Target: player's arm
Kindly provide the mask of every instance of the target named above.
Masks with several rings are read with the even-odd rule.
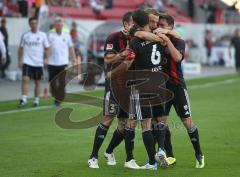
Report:
[[[162,34],[160,34],[162,38],[163,38],[166,43],[166,45],[169,50],[171,56],[175,62],[179,62],[182,61],[183,57],[183,54],[176,48],[172,42],[166,35]]]
[[[162,38],[150,32],[142,31],[137,27],[135,26],[131,28],[129,33],[131,37],[137,37],[144,40],[149,41],[160,42],[162,44],[164,43],[163,39],[160,39]]]
[[[124,59],[128,52],[127,50],[122,51],[124,52],[118,53],[110,53],[110,52],[106,54],[105,53],[104,62],[107,64],[113,64],[123,59]]]
[[[154,30],[154,32],[156,35],[161,34],[169,35],[170,36],[174,38],[181,39],[181,37],[178,33],[173,30],[166,29],[162,28],[156,28],[158,29]]]
[[[47,66],[48,64],[49,58],[51,51],[50,47],[48,47],[44,49],[44,66]]]
[[[43,41],[44,49],[44,66],[46,67],[48,64],[49,58],[51,53],[50,44],[49,40],[46,34],[44,32],[44,43]]]
[[[138,31],[134,33],[134,36],[147,41],[151,41],[163,43],[164,42],[162,38],[152,33],[144,31]]]
[[[131,51],[129,51],[127,55],[125,57],[123,62],[111,71],[106,74],[106,75],[108,78],[112,78],[118,75],[120,75],[129,69],[133,62],[135,57],[135,53]]]
[[[23,47],[20,46],[18,50],[18,67],[21,68],[22,66],[22,61],[23,51]]]

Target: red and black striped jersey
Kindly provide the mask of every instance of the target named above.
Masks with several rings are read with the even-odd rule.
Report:
[[[171,38],[171,40],[176,49],[183,55],[182,60],[179,62],[175,62],[173,58],[171,56],[167,48],[164,50],[166,50],[165,53],[166,55],[163,64],[163,71],[167,74],[169,75],[169,82],[177,86],[181,86],[186,87],[183,75],[182,67],[181,65],[183,58],[184,60],[185,50],[185,41],[181,39],[173,38]]]
[[[127,47],[128,39],[123,33],[122,31],[118,31],[120,32],[115,32],[109,35],[106,40],[104,48],[105,54],[105,55],[110,54],[115,54],[119,53],[125,49]],[[107,72],[111,70],[112,66],[111,64],[105,64],[105,71]]]

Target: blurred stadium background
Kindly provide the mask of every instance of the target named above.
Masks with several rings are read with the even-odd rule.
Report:
[[[65,31],[70,32],[73,28],[72,36],[75,46],[82,56],[82,62],[93,62],[103,66],[103,49],[104,41],[111,32],[121,29],[121,18],[124,12],[133,10],[137,8],[150,7],[154,7],[161,11],[166,11],[174,17],[176,22],[175,29],[187,42],[186,57],[183,66],[185,74],[187,78],[203,77],[207,75],[215,75],[229,73],[234,73],[234,67],[235,63],[234,56],[234,48],[229,49],[231,39],[240,22],[240,17],[239,12],[240,2],[232,0],[151,0],[134,0],[130,1],[124,0],[94,0],[90,1],[86,0],[70,0],[66,1],[50,0],[46,1],[40,0],[19,1],[13,0],[0,1],[0,14],[7,19],[7,28],[9,35],[9,53],[11,57],[11,62],[6,71],[6,78],[1,80],[1,83],[5,82],[7,86],[15,85],[21,78],[21,72],[17,66],[17,49],[20,41],[21,35],[29,29],[27,17],[37,15],[40,22],[39,29],[47,33],[52,27],[53,19],[57,16],[62,16],[65,20]],[[16,94],[6,95],[1,91],[1,100],[18,98]],[[104,77],[100,78],[99,84],[104,84]],[[9,79],[15,83],[8,83]],[[19,90],[14,86],[17,94]],[[45,79],[47,81],[47,73]]]
[[[17,51],[20,41],[21,35],[29,29],[28,17],[37,15],[39,19],[39,28],[46,33],[51,29],[54,18],[61,15],[65,21],[64,28],[65,32],[71,32],[75,47],[81,55],[83,63],[93,62],[103,66],[103,46],[106,38],[111,32],[120,30],[122,16],[125,12],[144,7],[154,7],[161,11],[165,11],[174,17],[176,22],[175,29],[187,43],[186,56],[183,66],[185,76],[188,80],[193,109],[197,118],[193,117],[201,128],[204,146],[206,153],[206,163],[212,167],[207,167],[205,171],[198,172],[190,168],[191,155],[184,156],[188,149],[183,142],[187,141],[184,131],[176,129],[173,133],[175,137],[173,141],[180,159],[184,162],[179,164],[175,170],[163,171],[163,176],[195,176],[239,176],[238,166],[240,163],[237,159],[240,144],[236,137],[231,134],[238,135],[239,116],[240,82],[239,76],[235,71],[234,47],[230,48],[230,43],[236,29],[240,27],[240,0],[234,0],[44,0],[30,0],[26,1],[8,0],[0,0],[0,7],[1,19],[6,17],[9,40],[9,53],[12,60],[5,72],[6,76],[0,79],[0,137],[1,141],[0,150],[0,176],[56,176],[119,176],[133,176],[148,175],[148,173],[133,172],[128,170],[115,168],[110,169],[101,161],[103,168],[99,173],[88,170],[86,164],[94,132],[93,129],[80,132],[62,130],[54,124],[54,115],[58,109],[49,106],[52,100],[47,98],[40,103],[42,107],[35,109],[27,107],[21,110],[17,108],[17,99],[21,96],[20,87],[21,73],[17,65]],[[101,108],[82,106],[72,106],[78,110],[74,115],[83,114],[81,120],[101,110]],[[68,92],[82,92],[81,81],[76,79],[67,86]],[[100,90],[89,94],[101,97],[102,93],[101,87],[104,83],[104,75],[99,75]],[[42,89],[42,96],[47,96],[45,92],[48,87],[47,78],[47,73],[45,73]],[[123,145],[121,151],[116,155],[122,162],[124,157]],[[174,113],[173,118],[173,129],[178,121]],[[227,124],[223,119],[218,119],[221,114],[227,120]],[[207,131],[214,131],[214,135],[209,136]],[[30,90],[30,97],[33,96],[33,86]],[[143,163],[146,157],[140,157]],[[141,143],[137,143],[136,148],[140,147]],[[90,138],[84,139],[83,134]],[[82,143],[88,144],[84,148]],[[136,153],[141,155],[142,150]],[[151,172],[151,176],[157,175]],[[107,171],[111,173],[106,175]],[[61,149],[66,146],[65,150]]]

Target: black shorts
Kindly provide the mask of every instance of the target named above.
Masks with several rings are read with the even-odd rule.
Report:
[[[153,114],[153,118],[154,117],[158,118],[156,117],[162,117],[164,114],[164,105],[166,104],[160,104],[162,105],[157,105],[152,107]]]
[[[118,105],[115,99],[112,94],[111,90],[109,88],[108,90],[106,86],[105,88],[105,91],[103,105],[103,115],[106,116],[113,116],[113,117],[117,115],[118,111]]]
[[[49,82],[53,80],[57,75],[64,71],[67,66],[68,65],[64,65],[58,66],[48,65],[49,80]]]
[[[130,97],[129,119],[139,120],[143,120],[147,118],[152,118],[153,114],[152,113],[152,109],[151,105],[145,106],[147,105],[143,106],[142,106],[140,102],[139,94],[138,90],[133,89],[131,94]]]
[[[103,115],[106,116],[117,116],[117,118],[128,118],[129,116],[129,114],[127,112],[120,108],[119,104],[118,103],[114,97],[110,88],[107,82],[105,84],[105,91],[103,105]]]
[[[31,66],[27,64],[23,64],[22,73],[23,76],[27,76],[31,78],[32,79],[37,80],[41,80],[43,75],[43,71],[42,67],[37,67]]]
[[[177,114],[180,118],[186,118],[191,117],[191,111],[189,99],[188,92],[186,87],[177,86],[173,84],[169,83],[167,85],[167,89],[168,89],[174,93],[174,98],[170,101],[166,103],[163,107],[163,116],[168,116],[170,112],[172,105],[173,105]]]

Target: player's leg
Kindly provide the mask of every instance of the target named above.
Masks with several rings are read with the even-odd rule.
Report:
[[[54,97],[55,99],[56,95],[55,95],[57,88],[57,81],[58,80],[54,79],[56,75],[57,72],[56,67],[52,66],[53,65],[48,65],[49,82],[50,90],[52,97]]]
[[[137,164],[134,158],[133,152],[134,148],[135,132],[135,128],[137,124],[137,121],[133,119],[128,119],[126,125],[125,129],[124,130],[125,149],[126,153],[126,160],[124,166],[124,167],[133,169],[137,169],[141,168]]]
[[[61,105],[62,100],[63,101],[65,97],[65,90],[66,76],[66,72],[65,70],[66,66],[64,65],[65,66],[61,66],[59,67],[57,75],[59,84],[57,95],[57,99]]]
[[[113,117],[111,116],[105,116],[104,115],[103,120],[101,124],[100,122],[96,130],[94,140],[92,151],[90,157],[88,161],[88,164],[90,168],[99,168],[98,161],[98,153],[101,146],[107,134],[109,128],[113,120]]]
[[[149,160],[147,164],[142,167],[144,169],[151,169],[156,170],[157,168],[157,164],[155,160],[155,156],[156,152],[155,149],[154,138],[152,132],[152,127],[151,118],[147,118],[141,121],[142,131],[142,136],[146,151],[147,151],[148,156]]]
[[[41,79],[43,75],[43,72],[41,67],[35,67],[34,70],[33,77],[35,84],[34,93],[34,97],[35,95],[33,102],[34,107],[38,106],[39,104],[39,98],[41,90]]]
[[[39,98],[41,90],[41,80],[35,80],[35,84],[34,93],[35,96],[33,102],[34,107],[38,106],[39,104]]]
[[[92,168],[99,168],[98,163],[98,153],[101,146],[107,134],[108,130],[112,123],[113,119],[117,112],[117,105],[108,87],[106,85],[105,90],[105,92],[103,104],[103,120],[98,126],[95,133],[94,141],[93,145],[92,152],[88,161],[89,167]]]
[[[123,141],[124,137],[124,130],[126,126],[127,118],[118,118],[118,125],[115,131],[114,132],[109,144],[104,155],[107,160],[107,164],[110,165],[116,165],[116,162],[115,157],[113,152],[116,147]]]
[[[31,74],[32,70],[31,72],[31,67],[29,65],[23,64],[22,73],[23,73],[21,87],[21,94],[22,94],[19,104],[20,108],[21,107],[25,106],[27,103],[27,97],[29,89],[29,83]]]
[[[177,113],[181,119],[182,122],[186,128],[195,152],[196,160],[197,158],[197,163],[196,168],[203,168],[204,166],[204,158],[203,154],[201,150],[198,129],[194,124],[191,117],[191,111],[188,93],[186,88],[177,88],[175,96],[176,97],[176,101],[174,106]]]
[[[155,119],[153,126],[153,130],[156,141],[158,144],[158,150],[156,154],[156,160],[160,162],[160,166],[163,168],[167,168],[169,166],[167,165],[173,164],[169,162],[173,162],[174,164],[176,160],[171,156],[169,156],[171,161],[168,159],[166,154],[164,150],[167,150],[168,154],[171,154],[172,156],[171,143],[170,136],[167,137],[169,139],[166,139],[166,137],[167,131],[169,131],[167,124],[167,117],[169,114],[170,110],[172,106],[173,101],[171,101],[166,104],[153,107],[153,113],[156,118]],[[167,148],[165,149],[166,142],[168,142],[167,144]]]
[[[98,159],[98,152],[105,138],[109,128],[111,125],[113,120],[113,116],[109,116],[105,115],[103,118],[103,121],[100,123],[99,124],[96,130],[95,135],[93,147],[92,152],[90,156],[90,160],[92,158],[94,158]]]

